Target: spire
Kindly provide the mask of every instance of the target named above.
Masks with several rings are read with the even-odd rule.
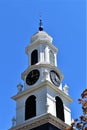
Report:
[[[40,18],[39,29],[39,31],[43,31],[42,20],[40,16]]]

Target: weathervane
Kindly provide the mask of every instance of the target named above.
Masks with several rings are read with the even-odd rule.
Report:
[[[42,20],[41,16],[40,18],[39,29],[39,31],[43,31]]]

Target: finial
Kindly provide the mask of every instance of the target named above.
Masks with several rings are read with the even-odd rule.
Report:
[[[13,128],[16,124],[16,120],[14,116],[12,119],[12,126]]]
[[[18,91],[18,93],[22,92],[23,85],[20,83],[17,85]]]
[[[40,25],[39,23],[40,27],[39,25],[39,31],[43,31],[42,20],[40,16]]]
[[[67,84],[65,84],[64,88],[63,86],[64,94],[65,92],[68,96],[68,92],[69,88]]]

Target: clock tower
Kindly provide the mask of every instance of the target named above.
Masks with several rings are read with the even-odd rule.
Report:
[[[71,115],[70,104],[72,101],[68,93],[68,86],[66,85],[63,87],[62,85],[63,75],[57,66],[57,57],[58,49],[53,45],[52,41],[52,37],[49,35],[44,31],[43,32],[42,22],[40,18],[40,24],[39,31],[32,36],[30,42],[30,43],[26,48],[26,53],[28,57],[28,66],[25,71],[21,74],[21,77],[24,82],[24,85],[19,84],[17,85],[18,89],[18,93],[14,96],[11,98],[16,101],[16,118],[12,118],[12,126],[9,130],[65,130],[65,126],[66,128],[71,122]]]

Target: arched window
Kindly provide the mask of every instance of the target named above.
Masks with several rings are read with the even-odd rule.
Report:
[[[31,96],[26,100],[25,105],[25,120],[26,120],[32,117],[36,116],[36,97],[33,95]]]
[[[35,50],[31,53],[31,65],[33,65],[37,63],[38,61],[38,52],[39,51]]]
[[[55,63],[55,59],[53,51],[50,50],[49,52],[49,56],[50,64],[54,65]]]
[[[57,96],[55,99],[56,99],[56,116],[63,121],[64,121],[64,109],[62,100]]]

